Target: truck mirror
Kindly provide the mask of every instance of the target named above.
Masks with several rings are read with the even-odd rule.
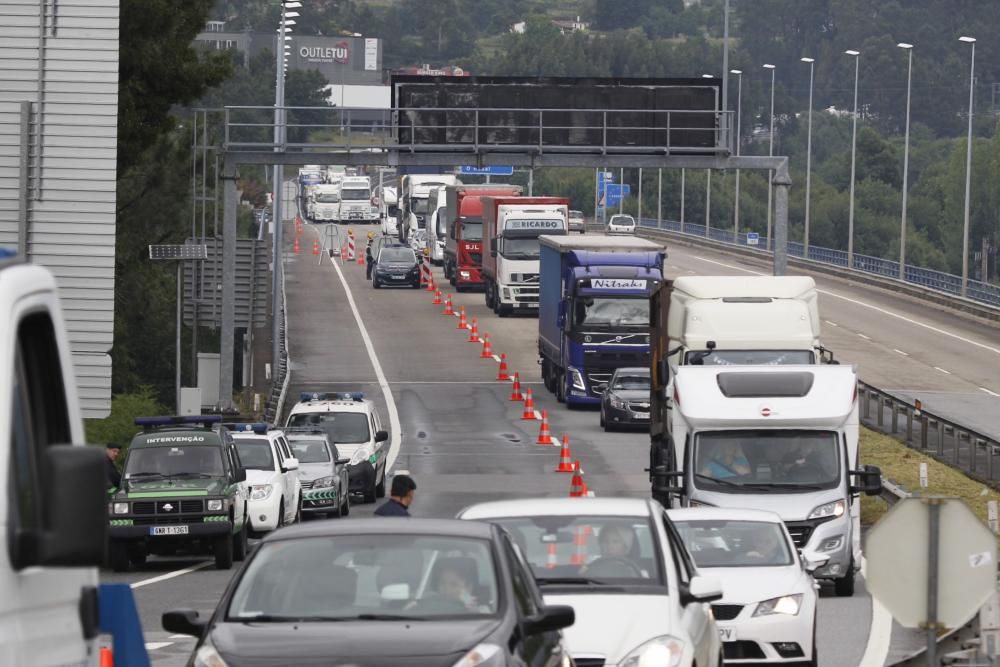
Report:
[[[855,483],[850,485],[849,490],[850,494],[855,495],[863,493],[869,496],[879,496],[882,490],[881,471],[879,466],[865,465],[857,470],[851,472],[851,476],[855,478]]]
[[[658,465],[650,470],[650,475],[652,483],[652,493],[656,496],[660,496],[685,495],[684,480],[684,471],[669,471],[666,465]]]
[[[558,306],[557,321],[557,325],[560,329],[564,328],[566,316],[566,301],[561,301]]]
[[[657,362],[657,375],[656,379],[658,386],[664,387],[668,384],[670,375],[669,365],[667,359],[659,359]]]
[[[497,255],[497,250],[495,245],[491,245],[490,251],[489,253],[491,257],[496,257]]]

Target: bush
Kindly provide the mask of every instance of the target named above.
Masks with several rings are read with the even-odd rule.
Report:
[[[86,440],[90,443],[103,446],[112,441],[123,447],[118,462],[123,461],[132,437],[140,430],[134,423],[135,418],[141,416],[152,416],[166,414],[167,408],[157,401],[152,388],[147,386],[134,393],[118,394],[112,398],[111,413],[107,418],[85,420]]]

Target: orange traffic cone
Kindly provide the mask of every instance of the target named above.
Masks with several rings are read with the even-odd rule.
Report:
[[[432,305],[440,305],[444,302],[442,302],[442,298],[441,291],[439,290],[435,290],[435,296],[433,302],[432,300]]]
[[[113,656],[111,649],[106,647],[102,647],[99,652],[99,667],[114,667],[114,663]]]
[[[569,497],[581,497],[583,493],[583,480],[581,466],[579,460],[575,460],[574,467],[573,476],[571,479],[571,485]]]
[[[489,359],[493,359],[493,354],[491,346],[490,337],[489,333],[486,333],[484,339],[484,343],[480,358]]]
[[[359,252],[357,254],[356,264],[359,265],[364,266],[365,264],[365,253]]]
[[[432,292],[436,290],[436,284],[433,277],[433,274],[429,274],[429,279],[427,283],[426,290]]]
[[[445,301],[445,308],[441,314],[448,316],[452,316],[455,314],[453,308],[452,299],[450,294],[447,294]]]
[[[521,388],[519,376],[519,372],[515,372],[513,382],[512,393],[510,399],[512,401],[520,401],[525,400],[521,392]]]
[[[547,546],[547,550],[546,569],[553,569],[557,567],[558,563],[557,546],[555,542],[550,542]]]
[[[478,343],[482,342],[479,336],[477,320],[476,318],[473,318],[469,337],[466,342],[473,343]]]
[[[300,238],[303,234],[303,229],[300,225],[296,225],[295,232],[296,230],[296,236]]]
[[[571,453],[569,443],[569,438],[567,435],[563,435],[560,453],[560,459],[559,463],[554,471],[560,473],[570,473],[575,472],[575,468],[571,458]]]
[[[585,559],[587,542],[587,532],[584,526],[577,526],[574,537],[574,552],[570,558],[570,564],[573,565],[581,566],[585,563]]]
[[[554,443],[551,436],[547,410],[542,410],[542,417],[539,434],[537,439],[536,444],[541,445],[553,445]]]
[[[312,249],[312,253],[315,257],[316,256],[320,255],[320,245],[318,239],[317,239],[313,241]]]
[[[536,420],[534,405],[532,394],[532,390],[529,388],[525,391],[524,408],[522,416],[522,420]]]
[[[497,381],[508,381],[511,379],[508,373],[508,367],[505,353],[501,353],[500,358],[500,363],[498,371]]]
[[[459,321],[456,328],[460,330],[464,330],[468,327],[464,305],[460,309]]]
[[[293,245],[293,252],[298,255],[301,251],[299,239],[297,236],[294,240]]]

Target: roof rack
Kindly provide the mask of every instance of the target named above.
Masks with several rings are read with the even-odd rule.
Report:
[[[265,434],[273,428],[268,424],[260,422],[225,422],[221,425],[230,431],[247,433],[251,432],[257,434]]]
[[[342,400],[359,402],[364,400],[364,392],[300,392],[300,402],[303,403],[318,401],[327,401]]]

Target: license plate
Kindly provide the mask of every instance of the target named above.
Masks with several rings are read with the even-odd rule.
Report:
[[[395,280],[402,280],[406,277],[403,275],[392,275],[391,278]]]
[[[150,535],[187,535],[189,532],[189,527],[186,525],[178,525],[176,526],[156,526],[150,527],[149,532]]]
[[[737,640],[736,629],[735,627],[730,627],[718,626],[719,633],[722,641],[725,642],[732,642]]]
[[[527,303],[526,306],[530,308],[538,308],[540,304],[536,303]]]

